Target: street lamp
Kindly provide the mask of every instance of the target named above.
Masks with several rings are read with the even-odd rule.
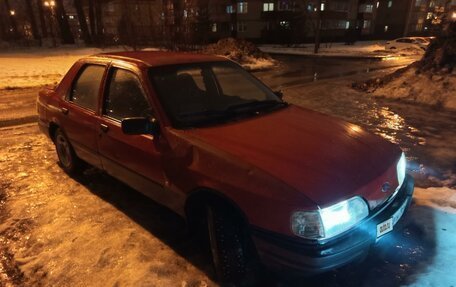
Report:
[[[10,10],[10,14],[11,16],[15,16],[16,13],[15,10]]]
[[[44,6],[50,9],[51,16],[50,25],[50,32],[52,37],[53,43],[53,47],[56,47],[56,40],[54,30],[54,24],[55,10],[54,10],[56,5],[55,1],[51,0],[52,1],[44,1]]]
[[[55,1],[44,1],[44,6],[49,7],[51,7],[52,10],[55,6]]]

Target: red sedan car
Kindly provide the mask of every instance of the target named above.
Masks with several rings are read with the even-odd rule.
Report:
[[[292,270],[308,274],[328,271],[363,257],[375,243],[392,230],[410,204],[414,186],[413,179],[407,175],[405,157],[398,147],[354,125],[322,114],[285,103],[279,93],[275,93],[238,65],[222,57],[166,52],[121,52],[91,56],[78,61],[55,89],[40,92],[37,103],[40,127],[54,142],[61,167],[68,173],[79,172],[87,163],[101,169],[183,216],[191,226],[206,224],[216,272],[221,281],[237,281],[243,278],[252,262],[258,260],[270,268]]]

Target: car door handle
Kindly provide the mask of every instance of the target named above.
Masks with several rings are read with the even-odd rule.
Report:
[[[101,131],[106,133],[106,131],[107,133],[109,129],[108,125],[104,124],[100,124],[100,129]]]
[[[60,109],[61,113],[65,115],[67,115],[69,112],[68,108],[64,108],[64,107]]]

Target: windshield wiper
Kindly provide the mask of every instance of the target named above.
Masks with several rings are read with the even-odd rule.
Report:
[[[265,109],[281,107],[288,105],[284,102],[280,102],[275,100],[271,100],[261,101],[253,100],[255,101],[251,101],[243,103],[230,106],[226,109],[223,111],[228,112],[240,112],[245,110],[246,111],[254,111],[256,112]]]

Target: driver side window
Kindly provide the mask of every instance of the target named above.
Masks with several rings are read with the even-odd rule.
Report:
[[[153,115],[152,110],[148,102],[145,94],[142,88],[141,83],[136,75],[129,71],[117,68],[114,68],[111,74],[108,90],[105,97],[103,114],[111,118],[119,120],[131,117],[149,117]]]

